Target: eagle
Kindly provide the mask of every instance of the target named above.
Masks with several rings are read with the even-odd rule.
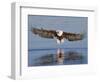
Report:
[[[64,43],[65,40],[72,41],[74,41],[83,40],[84,36],[84,33],[75,33],[65,32],[62,30],[49,30],[42,28],[38,29],[40,28],[32,28],[31,30],[34,35],[38,35],[39,37],[51,39],[55,39],[58,44]]]

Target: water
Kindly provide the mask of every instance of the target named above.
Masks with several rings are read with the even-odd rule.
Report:
[[[61,65],[72,65],[83,64],[87,64],[88,62],[87,48],[58,48],[56,49],[36,49],[28,50],[28,65],[29,67],[34,66],[46,66]]]

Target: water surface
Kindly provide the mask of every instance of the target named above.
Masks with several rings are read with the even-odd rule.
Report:
[[[72,65],[83,64],[87,64],[88,63],[87,48],[54,48],[56,49],[50,48],[52,49],[34,49],[28,50],[28,65],[29,67],[34,66],[46,66],[61,65]]]

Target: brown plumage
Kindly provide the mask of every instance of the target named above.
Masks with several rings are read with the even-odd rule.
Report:
[[[67,40],[69,41],[73,41],[82,40],[84,38],[84,34],[78,34],[74,33],[64,32],[60,30],[55,31],[57,30],[47,30],[42,28],[40,29],[36,28],[32,28],[32,33],[41,37],[51,39],[55,38],[60,41],[58,43],[60,42],[61,44],[65,38]]]

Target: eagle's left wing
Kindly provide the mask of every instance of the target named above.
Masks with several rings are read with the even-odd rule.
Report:
[[[54,30],[47,30],[42,28],[40,29],[36,28],[32,28],[31,30],[33,34],[37,35],[43,38],[46,38],[53,39],[56,33]]]
[[[84,38],[84,34],[83,33],[81,34],[70,33],[64,32],[63,35],[64,38],[70,40],[68,41],[73,41],[82,40]]]

